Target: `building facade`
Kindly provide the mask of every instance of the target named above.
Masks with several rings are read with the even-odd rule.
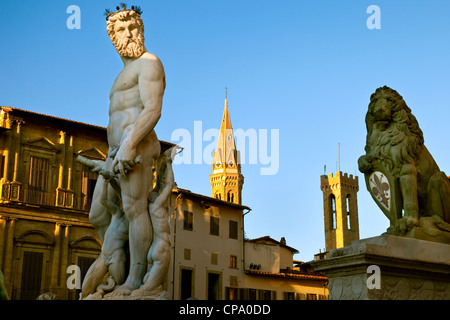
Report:
[[[309,268],[302,268],[305,264],[292,258],[294,254],[299,253],[297,249],[287,246],[285,238],[277,241],[267,236],[255,239],[249,239],[245,240],[245,252],[244,279],[246,288],[240,298],[249,299],[298,300],[324,300],[328,299],[327,278],[319,274],[315,273]]]
[[[173,249],[171,269],[169,271],[169,282],[168,291],[172,294],[172,298],[177,300],[191,298],[215,300],[229,299],[233,289],[243,287],[242,275],[243,263],[243,234],[244,214],[249,211],[249,208],[235,203],[231,203],[215,198],[194,193],[184,189],[177,188],[173,190],[172,198],[173,212],[170,220]]]
[[[299,251],[286,245],[285,240],[277,241],[268,236],[255,239],[244,239],[244,218],[251,210],[246,206],[176,188],[172,193],[170,221],[171,228],[172,260],[165,288],[173,300],[193,298],[204,300],[304,300],[328,299],[327,283],[328,279],[320,274],[294,267],[293,255]]]
[[[52,292],[60,299],[74,299],[77,294],[76,290],[70,291],[66,285],[68,265],[78,265],[83,275],[100,252],[101,245],[94,230],[89,222],[88,213],[97,176],[74,160],[78,154],[93,159],[104,160],[108,149],[106,141],[106,129],[99,127],[13,108],[1,107],[0,112],[0,268],[3,272],[7,291],[10,299],[34,299],[39,295],[47,291]]]

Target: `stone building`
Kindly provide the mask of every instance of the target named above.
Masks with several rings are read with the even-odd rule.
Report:
[[[97,160],[105,160],[108,150],[106,135],[106,128],[9,107],[0,107],[0,268],[3,272],[7,291],[10,299],[34,299],[39,295],[46,292],[52,292],[60,299],[74,299],[78,297],[79,290],[69,290],[66,282],[69,275],[67,268],[72,265],[78,266],[82,280],[89,267],[100,253],[101,245],[96,233],[89,221],[88,215],[97,175],[75,160],[78,155]],[[162,150],[170,145],[162,142]]]
[[[176,188],[173,192],[171,202],[173,210],[170,217],[173,256],[166,288],[173,299],[178,300],[193,297],[203,300],[232,300],[236,299],[247,300],[328,299],[327,278],[317,273],[295,270],[293,255],[299,251],[286,245],[285,241],[276,241],[268,236],[255,239],[244,239],[244,217],[251,211],[247,206],[195,193],[184,189]]]
[[[34,299],[42,293],[49,292],[56,294],[57,299],[77,299],[80,290],[67,288],[68,266],[78,268],[81,282],[87,270],[100,252],[101,244],[88,218],[89,208],[98,175],[74,160],[78,154],[91,159],[104,160],[107,154],[106,128],[8,107],[0,108],[0,268],[4,275],[6,288],[11,299]],[[172,299],[186,299],[190,297],[207,299],[327,299],[327,277],[294,267],[293,255],[298,251],[286,245],[285,239],[277,241],[269,237],[254,239],[244,239],[244,219],[251,209],[242,204],[242,192],[243,180],[226,101],[225,102],[223,128],[215,154],[216,159],[210,179],[212,196],[201,195],[175,186],[172,192],[169,216],[171,231],[171,262],[165,287]],[[173,145],[161,140],[162,151]]]
[[[0,267],[3,271],[7,290],[11,299],[34,299],[43,292],[50,291],[54,293],[61,299],[73,298],[76,293],[68,290],[66,284],[68,266],[74,264],[79,266],[83,274],[100,252],[101,245],[88,219],[88,211],[97,176],[75,161],[75,157],[79,154],[92,159],[105,159],[107,151],[106,132],[104,128],[9,107],[1,107],[0,113]]]

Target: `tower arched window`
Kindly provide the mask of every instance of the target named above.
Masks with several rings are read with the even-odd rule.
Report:
[[[331,225],[331,229],[334,230],[336,229],[336,199],[334,195],[335,194],[331,194],[330,197],[330,211]]]
[[[230,190],[227,194],[227,201],[230,202],[234,202],[234,193],[231,191]]]
[[[349,230],[351,230],[351,223],[350,206],[350,196],[349,193],[346,197],[346,206],[347,228]]]

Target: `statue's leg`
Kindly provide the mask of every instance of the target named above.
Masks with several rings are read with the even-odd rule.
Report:
[[[133,291],[132,295],[137,296],[149,295],[155,290],[159,288],[163,283],[167,273],[169,267],[170,261],[170,243],[166,241],[161,238],[154,238],[151,248],[149,252],[149,260],[151,261],[151,265],[149,264],[150,269],[146,275],[144,284],[137,290]]]
[[[110,224],[111,220],[111,215],[107,208],[102,204],[102,200],[109,200],[115,203],[119,203],[119,198],[115,190],[111,187],[109,183],[105,183],[104,175],[99,175],[94,191],[91,205],[89,215],[89,219],[91,223],[97,232],[100,239],[103,244],[106,231]],[[111,170],[112,159],[108,157],[105,163],[104,170]],[[108,189],[106,199],[102,198],[102,196],[105,196],[104,191],[105,185]]]
[[[82,291],[80,295],[80,299],[86,298],[90,294],[94,293],[97,287],[100,283],[107,271],[105,260],[101,253],[96,260],[90,267],[87,272],[82,284]]]
[[[125,270],[126,258],[125,250],[122,248],[118,248],[120,249],[116,249],[112,255],[112,263],[110,264],[108,269],[110,274],[113,278],[115,282],[117,285],[121,285],[125,280],[126,276]]]
[[[132,171],[129,171],[126,176],[120,176],[120,183],[122,194],[122,198],[123,210],[129,222],[130,267],[128,276],[124,284],[113,292],[112,295],[129,295],[131,291],[138,288],[142,283],[147,267],[147,255],[152,239],[152,228],[150,218],[148,212],[148,197],[153,184],[152,159],[148,160],[134,166]]]
[[[103,192],[104,187],[105,187],[103,182],[104,178],[100,175],[96,184],[94,191],[91,205],[89,213],[89,219],[94,228],[97,232],[101,242],[103,243],[106,231],[111,221],[111,215],[106,208],[102,205],[101,200],[101,196]]]
[[[399,179],[400,187],[401,192],[403,200],[403,206],[404,214],[403,218],[398,220],[398,224],[397,226],[401,232],[406,232],[415,225],[418,225],[419,221],[418,191],[417,186],[417,175],[416,168],[412,165],[407,164],[403,166],[401,175]]]
[[[439,216],[443,220],[448,223],[450,223],[450,179],[446,176],[444,172],[438,172],[431,177],[428,186],[428,201],[429,215],[434,215]]]

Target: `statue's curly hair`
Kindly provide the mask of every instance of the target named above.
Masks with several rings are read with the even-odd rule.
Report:
[[[107,23],[107,32],[111,39],[115,38],[114,37],[114,25],[117,20],[123,20],[121,21],[127,20],[133,18],[135,18],[142,34],[144,33],[144,25],[139,13],[134,10],[123,10],[114,13],[108,18]]]

